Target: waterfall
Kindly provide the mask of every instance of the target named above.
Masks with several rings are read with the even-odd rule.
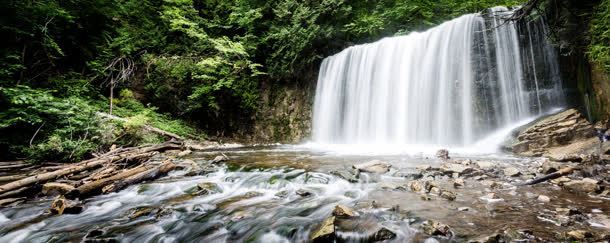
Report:
[[[444,23],[424,32],[388,38],[372,43],[353,46],[323,60],[320,69],[315,99],[313,121],[313,140],[318,143],[347,144],[415,144],[470,145],[498,129],[539,114],[562,104],[563,94],[554,50],[546,40],[546,27],[542,19],[525,23],[506,22],[503,17],[512,12],[505,7],[496,7],[483,14],[468,14]]]

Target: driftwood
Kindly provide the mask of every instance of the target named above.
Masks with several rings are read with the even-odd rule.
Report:
[[[533,185],[561,177],[570,174],[577,169],[571,167],[567,167],[561,169],[557,171],[542,177],[533,179],[522,184],[520,185]]]
[[[17,195],[31,186],[67,177],[73,177],[69,179],[80,178],[75,174],[84,173],[85,177],[83,181],[87,182],[93,180],[93,182],[87,183],[77,188],[78,192],[86,194],[90,192],[86,184],[94,184],[88,186],[96,189],[96,184],[101,184],[100,188],[106,185],[105,183],[110,182],[114,179],[122,179],[138,173],[143,172],[146,168],[140,163],[143,161],[148,161],[151,157],[159,152],[171,149],[181,149],[182,145],[174,141],[170,141],[161,144],[131,148],[121,149],[114,150],[99,157],[66,166],[51,172],[40,173],[5,184],[0,186],[0,198],[5,198]],[[104,172],[107,174],[91,173],[85,171],[95,170],[105,165],[109,166],[113,170],[103,170],[95,172]],[[119,166],[113,166],[113,164],[120,164],[124,168],[135,167],[122,172],[115,169]],[[95,178],[87,177],[96,174]],[[143,170],[137,168],[142,166]],[[120,177],[116,176],[123,175]]]
[[[143,181],[150,180],[154,179],[166,174],[176,168],[176,166],[171,160],[167,160],[161,164],[154,167],[146,170],[134,175],[118,180],[113,183],[106,186],[102,188],[102,193],[108,193],[117,191],[122,189],[130,185],[138,183]]]

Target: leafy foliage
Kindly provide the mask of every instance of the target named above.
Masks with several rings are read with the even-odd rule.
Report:
[[[588,54],[591,59],[604,67],[609,74],[610,72],[610,0],[603,0],[597,7],[594,13],[592,18],[590,30],[591,40],[590,44],[588,48]]]

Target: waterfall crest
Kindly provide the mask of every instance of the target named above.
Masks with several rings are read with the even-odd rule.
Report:
[[[321,64],[315,98],[313,121],[313,140],[318,143],[349,144],[422,144],[465,145],[471,144],[498,129],[546,111],[563,104],[563,93],[554,51],[545,39],[546,27],[542,19],[526,23],[505,22],[502,17],[511,13],[506,7],[494,7],[485,14],[467,14],[424,32],[383,39],[374,43],[352,46],[333,56],[327,57]]]

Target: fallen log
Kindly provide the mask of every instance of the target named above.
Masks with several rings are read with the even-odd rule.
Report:
[[[571,167],[567,167],[561,169],[557,171],[542,177],[533,179],[524,183],[520,184],[521,185],[533,185],[561,177],[567,175],[571,174],[572,172],[576,170],[576,168]]]
[[[102,193],[109,193],[117,191],[122,189],[130,185],[138,183],[143,181],[155,179],[168,173],[176,168],[176,166],[171,160],[167,160],[159,165],[135,175],[130,176],[126,178],[115,182],[102,188]]]
[[[103,158],[91,160],[63,169],[51,172],[44,173],[29,177],[0,186],[0,194],[2,194],[23,187],[28,186],[35,183],[39,183],[54,179],[70,174],[78,172],[85,170],[91,169],[106,163],[111,163],[115,161],[122,160],[132,160],[144,158],[148,158],[157,153],[155,152],[148,152],[144,153],[130,155],[116,155],[109,158]]]
[[[99,180],[84,184],[78,187],[70,192],[66,194],[66,197],[71,199],[73,198],[77,198],[88,197],[86,196],[101,194],[102,192],[102,188],[112,183],[117,180],[121,180],[128,177],[144,172],[149,168],[141,165],[130,169],[125,170],[119,173],[109,177]]]
[[[0,183],[15,181],[24,178],[28,176],[22,175],[11,175],[9,176],[0,176]]]
[[[139,147],[134,149],[130,149],[122,153],[86,160],[69,166],[65,168],[28,177],[2,185],[0,187],[0,195],[24,187],[37,183],[41,183],[86,170],[94,169],[102,165],[115,162],[126,162],[147,159],[161,151],[164,151],[170,149],[177,149],[182,148],[181,144],[174,141],[169,141],[160,144],[144,147]]]

